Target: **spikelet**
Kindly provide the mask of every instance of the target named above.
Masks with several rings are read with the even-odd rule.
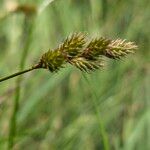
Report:
[[[66,39],[59,47],[59,51],[65,55],[66,57],[70,58],[74,57],[80,53],[81,53],[82,49],[84,46],[86,42],[85,38],[85,34],[79,33],[75,33],[73,34],[66,38]]]
[[[78,57],[73,59],[70,61],[70,65],[71,64],[76,67],[82,71],[87,72],[95,71],[97,69],[101,68],[103,65],[102,60],[89,60],[83,57]]]
[[[49,51],[42,55],[41,59],[39,65],[40,63],[41,68],[49,69],[51,72],[57,72],[61,67],[62,69],[65,60],[63,56],[59,50],[49,50]]]
[[[104,52],[104,55],[107,57],[114,59],[120,58],[124,56],[125,56],[130,53],[134,53],[137,48],[137,46],[132,42],[126,42],[126,40],[116,39],[118,40],[112,40],[110,44],[109,44]]]
[[[103,55],[103,50],[104,52],[111,41],[105,38],[101,37],[102,38],[97,38],[90,41],[88,45],[86,47],[82,55],[83,56],[88,59],[90,60],[94,60],[99,59],[97,58],[101,55]]]

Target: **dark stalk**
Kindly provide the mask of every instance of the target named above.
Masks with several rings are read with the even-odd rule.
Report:
[[[20,71],[10,75],[3,78],[0,78],[0,82],[2,82],[9,79],[13,78],[20,75],[31,71],[36,69],[40,69],[36,66],[32,67],[28,69],[26,69],[22,71]]]

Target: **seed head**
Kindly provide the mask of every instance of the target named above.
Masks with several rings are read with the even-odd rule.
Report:
[[[102,57],[104,56],[113,59],[117,59],[125,56],[130,53],[134,53],[137,48],[137,46],[132,42],[126,42],[126,40],[116,39],[118,40],[111,40],[103,37],[94,39],[92,39],[89,43],[86,39],[86,38],[85,34],[77,33],[75,33],[68,37],[58,48],[54,50],[50,50],[44,54],[42,56],[39,64],[41,68],[45,68],[50,70],[52,72],[57,71],[67,63],[69,63],[82,71],[88,72],[93,71],[102,67],[103,65]]]

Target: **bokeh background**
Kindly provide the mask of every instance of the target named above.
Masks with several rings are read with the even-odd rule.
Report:
[[[0,150],[10,149],[19,150],[150,150],[150,144],[150,60],[149,50],[150,46],[150,9],[149,0],[52,0],[15,0],[0,0],[0,78],[24,68],[27,68],[38,61],[41,55],[50,48],[55,48],[67,36],[71,33],[76,32],[86,32],[91,37],[104,36],[113,39],[121,38],[130,41],[135,41],[139,48],[136,53],[120,61],[111,60],[106,60],[106,64],[103,69],[89,74],[83,73],[77,69],[70,66],[62,69],[57,73],[51,73],[45,70],[34,71],[24,75],[20,78],[21,82],[16,78],[0,83]]]

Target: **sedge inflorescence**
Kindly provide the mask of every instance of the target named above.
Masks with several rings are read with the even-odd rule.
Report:
[[[137,46],[132,42],[128,42],[125,40],[118,39],[116,40],[112,40],[102,37],[89,40],[87,38],[86,34],[78,33],[74,33],[65,39],[63,43],[59,45],[59,47],[53,50],[50,50],[44,54],[42,56],[39,63],[40,68],[43,68],[48,69],[52,72],[56,72],[57,71],[61,68],[67,63],[68,63],[76,67],[82,71],[88,72],[96,70],[96,69],[100,69],[103,65],[103,57],[107,57],[111,59],[119,59],[125,56],[130,53],[134,53],[137,48]]]

